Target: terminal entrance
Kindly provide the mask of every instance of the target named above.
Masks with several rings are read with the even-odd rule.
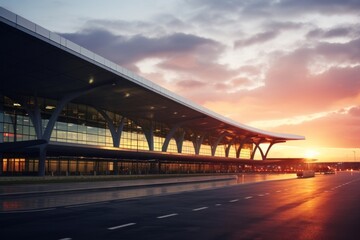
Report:
[[[16,175],[22,173],[26,171],[26,163],[25,158],[4,158],[2,161],[2,170],[4,174],[9,175]]]
[[[183,174],[206,173],[238,173],[252,168],[243,164],[233,163],[190,162],[180,161],[168,161],[164,160],[160,161],[155,159],[149,160],[113,159],[73,158],[64,158],[48,158],[46,161],[46,169],[45,174],[49,176],[67,176],[90,175],[131,175],[154,174]],[[2,166],[2,170],[1,175],[5,176],[30,175],[36,176],[38,172],[38,160],[26,157],[22,158],[3,158],[1,166]]]

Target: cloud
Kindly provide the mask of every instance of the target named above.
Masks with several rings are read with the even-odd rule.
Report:
[[[338,14],[342,13],[345,14],[352,13],[356,13],[360,8],[360,1],[348,0],[305,0],[301,1],[293,0],[287,0],[283,1],[278,1],[280,2],[274,6],[283,12],[293,13],[296,12],[308,13],[311,12],[315,12],[323,14]]]
[[[204,58],[215,58],[221,51],[221,45],[215,41],[206,38],[200,37],[190,34],[178,33],[157,37],[149,37],[141,35],[128,36],[116,35],[106,30],[94,29],[86,29],[80,32],[63,34],[62,35],[66,38],[79,44],[123,66],[132,66],[137,62],[145,58],[160,57],[172,59],[179,55],[183,55],[195,52],[202,54]]]
[[[188,89],[195,88],[203,87],[207,84],[206,83],[194,80],[185,80],[177,82],[177,86],[180,86],[178,87]]]
[[[359,117],[360,118],[360,106],[356,106],[356,107],[351,108],[349,112],[352,116],[357,117]],[[360,119],[358,120],[360,121]]]
[[[346,43],[320,43],[315,49],[317,53],[318,54],[330,59],[336,59],[342,61],[346,61],[351,62],[356,61],[356,62],[360,61],[360,38],[352,40]]]
[[[352,113],[352,109],[349,110],[344,112],[339,111],[335,111],[322,117],[309,121],[303,123],[299,125],[286,125],[271,129],[274,131],[278,131],[280,130],[288,132],[295,132],[300,133],[306,136],[306,141],[302,144],[310,145],[314,147],[321,146],[333,147],[342,148],[358,148],[358,144],[360,140],[360,135],[359,116]],[[358,107],[354,107],[353,109],[359,108]]]
[[[244,47],[257,44],[261,44],[265,42],[267,42],[275,38],[279,35],[279,32],[277,31],[269,31],[265,32],[259,33],[255,35],[245,39],[237,40],[235,41],[234,46],[236,48]]]
[[[274,62],[267,73],[264,87],[253,91],[252,94],[262,96],[264,104],[269,104],[278,108],[286,109],[288,115],[297,114],[304,112],[315,112],[321,110],[327,109],[337,103],[346,99],[355,98],[360,91],[360,81],[359,76],[360,70],[360,66],[352,67],[332,67],[321,74],[317,75],[312,75],[308,68],[315,56],[316,52],[311,49],[301,49],[288,55],[283,56]]]
[[[201,6],[204,10],[204,12],[221,12],[234,13],[238,14],[240,13],[245,17],[274,16],[283,16],[306,15],[310,13],[331,14],[341,14],[357,13],[360,8],[360,2],[352,0],[332,0],[328,1],[320,0],[303,0],[305,1],[291,0],[278,1],[260,0],[249,1],[237,0],[226,0],[222,1],[212,0],[196,0],[190,2],[198,7]]]
[[[162,14],[146,21],[90,20],[80,32],[62,35],[125,67],[131,68],[147,78],[217,112],[240,122],[254,124],[261,129],[305,135],[311,144],[320,139],[334,147],[337,141],[341,146],[350,146],[356,137],[337,138],[343,132],[350,135],[352,130],[347,124],[351,124],[356,134],[360,111],[358,106],[347,111],[346,107],[360,104],[360,42],[358,24],[352,23],[327,23],[329,15],[337,13],[347,17],[360,9],[357,1],[297,1],[293,0],[277,1],[196,0],[183,3],[188,12],[176,15]],[[345,109],[342,113],[336,109]],[[153,58],[157,61],[146,61]]]
[[[316,28],[308,32],[306,36],[308,38],[316,38],[320,39],[339,38],[339,37],[344,38],[351,38],[359,36],[358,25],[354,25],[352,26],[341,26],[329,29]]]
[[[286,21],[280,22],[282,21],[278,21],[268,20],[270,21],[266,21],[263,25],[266,29],[275,29],[279,31],[280,30],[296,30],[308,25],[307,23],[300,22]]]
[[[340,108],[344,106],[352,105],[360,102],[360,60],[357,53],[358,46],[357,39],[347,43],[341,44],[337,44],[321,43],[314,47],[308,48],[307,47],[301,48],[289,53],[285,52],[277,54],[272,60],[271,64],[265,74],[265,84],[261,87],[250,90],[239,89],[224,96],[220,94],[214,93],[208,96],[207,101],[204,95],[196,96],[196,98],[203,98],[207,106],[225,115],[229,115],[240,122],[249,123],[255,121],[259,121],[257,127],[264,128],[271,127],[264,122],[268,120],[276,120],[279,126],[276,130],[279,130],[291,121],[295,125],[292,130],[304,124],[301,119],[311,122],[324,116],[319,113],[328,112],[332,113],[334,108]],[[313,74],[310,69],[311,65],[319,58],[327,60],[339,59],[341,55],[340,62],[349,61],[356,65],[331,66],[319,74]],[[241,84],[247,84],[245,79],[239,79]],[[304,119],[298,116],[309,116]],[[222,104],[216,104],[217,101]]]

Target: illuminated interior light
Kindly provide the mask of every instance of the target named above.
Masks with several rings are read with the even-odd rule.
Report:
[[[179,113],[175,111],[175,112],[172,113],[175,115],[177,115]]]
[[[22,105],[18,103],[13,103],[13,106],[18,107],[20,107]]]
[[[55,106],[49,105],[48,104],[45,108],[46,110],[50,110],[55,109]]]
[[[124,98],[130,97],[130,93],[125,93],[124,97],[126,97]]]
[[[94,79],[92,78],[89,79],[89,84],[92,84],[94,81]]]
[[[150,106],[151,111],[152,110],[156,108],[154,106]]]

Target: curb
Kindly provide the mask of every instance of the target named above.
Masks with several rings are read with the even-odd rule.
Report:
[[[221,176],[199,177],[192,177],[197,179],[191,179],[191,180],[184,178],[179,178],[169,179],[165,182],[163,182],[163,179],[158,179],[162,182],[154,182],[147,184],[141,183],[137,180],[129,181],[127,185],[116,186],[92,187],[77,188],[65,189],[37,191],[21,192],[4,193],[0,193],[0,197],[23,197],[37,195],[55,194],[87,192],[103,190],[101,191],[108,191],[124,189],[133,189],[145,187],[149,187],[164,186],[182,184],[187,184],[207,182],[218,181],[225,181],[234,179],[238,179],[236,175],[231,176]],[[124,183],[126,182],[121,182]]]

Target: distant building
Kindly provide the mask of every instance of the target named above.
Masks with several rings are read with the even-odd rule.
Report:
[[[88,174],[120,174],[237,171],[244,164],[252,163],[256,151],[260,151],[263,160],[265,160],[271,147],[275,144],[291,140],[301,140],[305,138],[297,135],[273,133],[249,127],[226,118],[175,94],[56,34],[45,29],[5,9],[0,8],[0,68],[1,72],[0,93],[0,175],[25,174],[49,175]],[[266,151],[260,148],[261,143],[271,144]]]

